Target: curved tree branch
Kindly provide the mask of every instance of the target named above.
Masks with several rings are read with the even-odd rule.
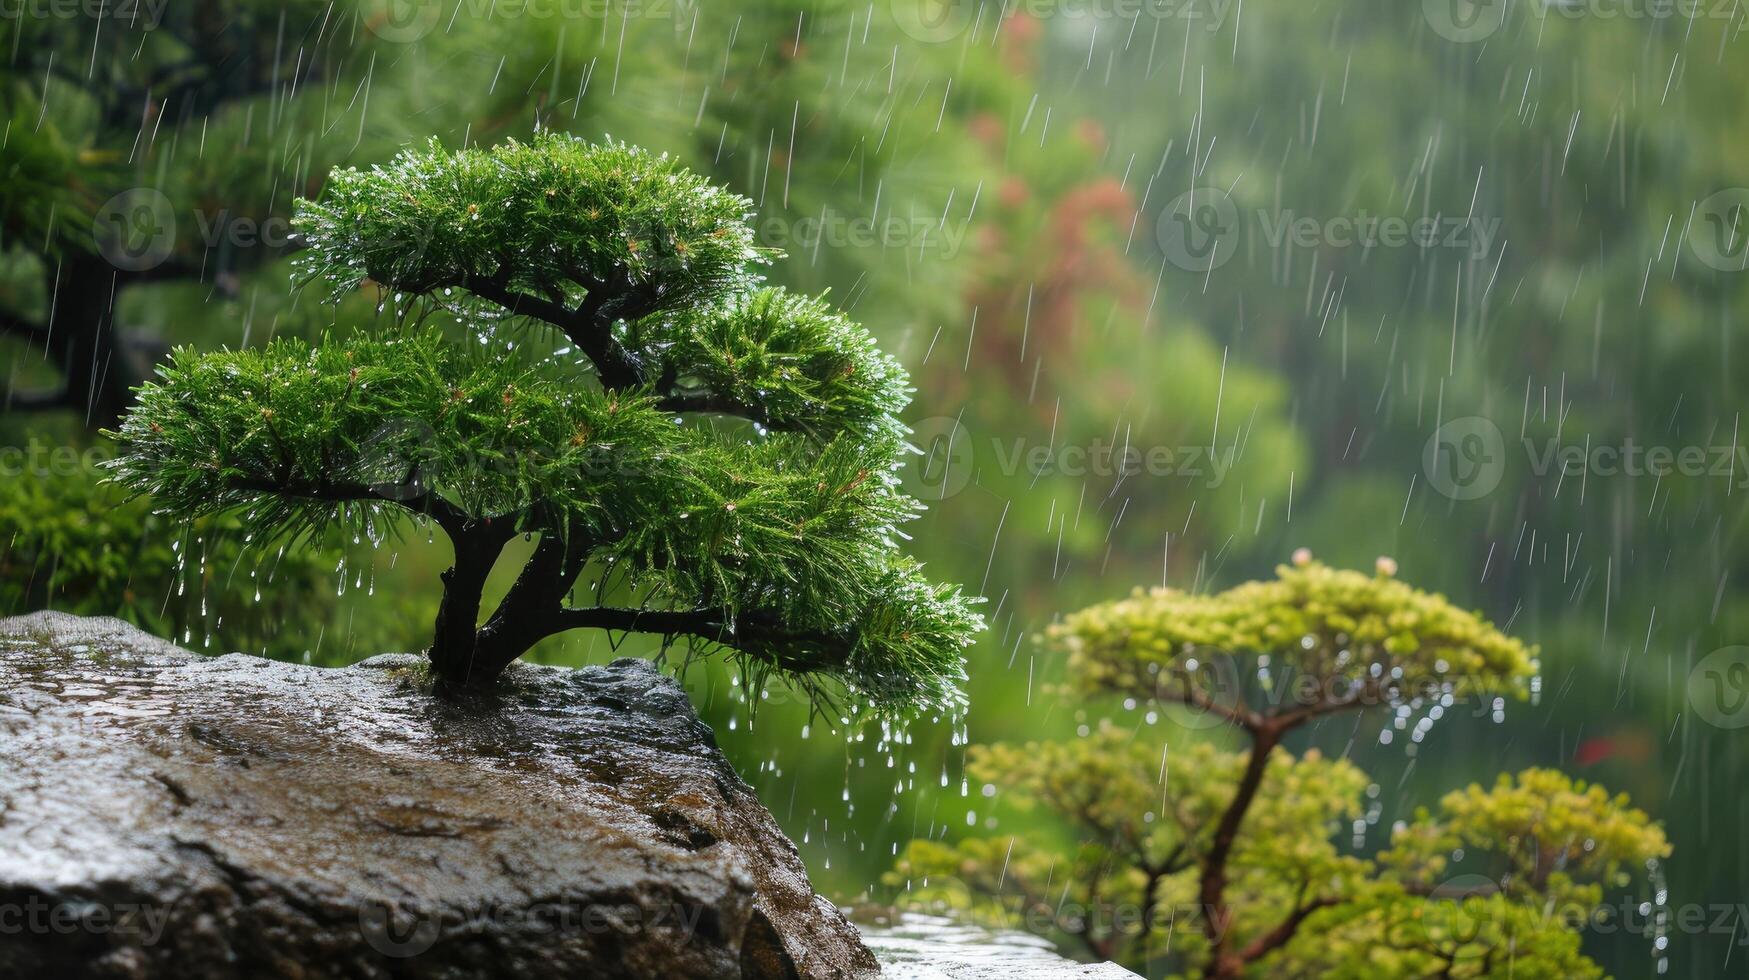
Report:
[[[489,278],[469,275],[464,277],[459,284],[461,288],[501,306],[513,314],[539,318],[569,335],[582,325],[576,313],[559,303],[510,289],[500,278]]]
[[[772,618],[763,617],[756,613],[744,614],[735,622],[728,622],[720,609],[660,610],[613,607],[559,609],[552,622],[557,631],[579,628],[591,628],[668,635],[686,635],[732,647],[745,643],[842,645],[851,642],[846,634],[817,630],[796,630],[785,627]],[[805,670],[815,666],[802,658],[794,658],[784,664],[787,668]]]
[[[393,503],[414,513],[432,517],[453,539],[464,526],[475,523],[475,519],[443,498],[425,490],[415,490],[412,482],[392,486],[328,480],[308,481],[288,480],[284,481],[256,478],[236,478],[229,481],[231,489],[299,497],[339,503],[352,502]],[[514,526],[514,521],[506,520],[505,526]]]
[[[1285,919],[1269,932],[1257,937],[1239,953],[1239,958],[1246,963],[1251,963],[1284,945],[1292,939],[1303,922],[1316,911],[1338,905],[1341,901],[1334,897],[1318,897],[1307,903],[1297,904],[1295,908]]]
[[[1280,741],[1283,729],[1267,724],[1253,732],[1253,742],[1246,766],[1232,799],[1217,824],[1209,851],[1203,863],[1199,892],[1202,909],[1202,925],[1210,945],[1207,975],[1212,978],[1236,978],[1243,972],[1244,960],[1229,949],[1231,911],[1226,902],[1227,864],[1241,824],[1261,786],[1271,754]]]
[[[603,387],[616,390],[634,387],[644,382],[643,370],[637,361],[610,332],[615,317],[608,317],[605,312],[613,297],[605,291],[592,291],[574,311],[560,303],[519,292],[508,287],[502,274],[496,277],[465,276],[459,285],[475,295],[494,302],[514,315],[533,316],[557,328],[578,345],[594,364]]]
[[[701,413],[737,416],[767,427],[776,427],[769,414],[763,407],[747,404],[726,396],[706,392],[706,394],[676,395],[672,394],[662,397],[657,406],[664,411],[678,413]]]

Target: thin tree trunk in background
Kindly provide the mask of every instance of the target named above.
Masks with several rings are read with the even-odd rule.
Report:
[[[1280,741],[1281,733],[1273,728],[1253,729],[1253,743],[1246,767],[1233,799],[1217,825],[1209,854],[1204,862],[1200,885],[1200,899],[1205,933],[1211,945],[1207,975],[1212,978],[1236,978],[1242,974],[1244,961],[1231,951],[1231,914],[1225,899],[1227,880],[1226,866],[1240,826],[1261,785],[1272,751]]]
[[[99,256],[71,252],[59,264],[59,283],[55,282],[55,268],[48,270],[51,310],[47,352],[63,376],[65,406],[77,414],[89,428],[116,428],[132,401],[133,376],[119,350],[114,327],[114,298],[125,283],[123,274]]]

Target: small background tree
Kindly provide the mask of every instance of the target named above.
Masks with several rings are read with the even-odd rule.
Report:
[[[335,607],[334,554],[247,554],[229,518],[175,526],[143,500],[127,504],[90,464],[107,453],[94,429],[116,424],[172,332],[186,340],[202,333],[189,316],[140,316],[141,295],[185,290],[206,301],[237,295],[245,277],[281,252],[268,246],[237,248],[222,233],[234,221],[259,229],[314,164],[311,139],[265,135],[312,131],[331,83],[366,70],[374,49],[342,36],[339,22],[356,22],[355,4],[289,5],[252,0],[192,0],[179,4],[117,3],[19,7],[0,17],[0,115],[7,133],[0,145],[0,374],[0,617],[48,608],[83,614],[115,615],[194,647],[212,647],[221,622],[223,646],[297,660],[339,646],[332,632],[293,637],[278,627],[293,611],[303,622],[328,622]]]
[[[236,221],[260,230],[284,204],[286,187],[300,187],[341,149],[310,134],[334,123],[329,86],[366,73],[379,45],[359,24],[372,4],[289,5],[255,0],[190,0],[177,4],[111,3],[20,10],[0,20],[0,41],[9,56],[0,66],[0,115],[9,123],[0,154],[6,185],[0,192],[0,336],[35,352],[0,375],[0,410],[19,412],[69,411],[84,426],[114,426],[164,347],[159,324],[122,323],[135,288],[184,284],[204,295],[236,293],[242,275],[282,253],[265,242],[240,248],[224,235]]]
[[[1066,843],[1008,837],[911,843],[887,879],[915,901],[994,911],[1002,920],[1078,941],[1089,953],[1144,968],[1204,977],[1317,976],[1575,977],[1602,974],[1580,951],[1578,929],[1597,912],[1605,887],[1626,884],[1630,871],[1656,869],[1670,849],[1661,830],[1624,798],[1544,768],[1501,777],[1492,789],[1471,786],[1395,825],[1387,849],[1366,857],[1364,831],[1377,817],[1377,786],[1354,764],[1309,749],[1296,756],[1282,745],[1291,732],[1331,715],[1380,707],[1395,714],[1380,740],[1404,737],[1416,743],[1461,700],[1498,712],[1502,695],[1525,693],[1535,670],[1533,652],[1473,614],[1395,580],[1388,558],[1373,576],[1327,568],[1303,552],[1272,581],[1250,582],[1213,596],[1158,589],[1076,613],[1052,631],[1069,653],[1069,674],[1082,693],[1185,705],[1197,719],[1225,725],[1250,743],[1245,751],[1227,751],[1205,742],[1172,743],[1138,725],[1102,721],[1076,742],[973,746],[967,764],[973,778],[996,785],[1011,806],[1050,810],[1069,832]],[[1352,827],[1352,847],[1336,846],[1343,827]]]
[[[895,472],[906,434],[896,415],[910,397],[905,372],[862,331],[819,299],[756,287],[752,267],[770,257],[752,244],[748,202],[645,150],[549,134],[485,151],[407,151],[386,168],[331,173],[323,201],[299,205],[303,277],[340,295],[368,281],[394,292],[400,323],[386,335],[306,343],[280,339],[259,350],[174,354],[122,425],[116,477],[186,517],[236,511],[254,538],[317,536],[332,527],[376,541],[393,532],[387,509],[405,509],[441,528],[455,548],[429,654],[434,672],[449,684],[485,684],[543,637],[578,627],[656,633],[734,650],[755,673],[778,668],[818,694],[822,676],[842,681],[856,697],[884,707],[952,705],[959,697],[963,650],[982,622],[956,588],[928,583],[897,547],[898,527],[921,508],[900,490]],[[504,547],[516,535],[539,536],[532,557],[495,611],[480,622],[485,579]],[[574,591],[597,601],[575,606]]]

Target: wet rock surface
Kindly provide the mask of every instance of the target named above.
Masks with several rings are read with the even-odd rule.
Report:
[[[859,924],[865,941],[882,966],[885,980],[1137,980],[1137,975],[1114,963],[1080,964],[1058,954],[1049,941],[1036,936],[1008,930],[991,930],[945,917],[907,912]]]
[[[490,975],[622,977],[861,977],[875,975],[877,964],[837,909],[813,893],[793,845],[719,752],[680,687],[642,660],[576,670],[518,665],[483,703],[437,699],[423,689],[416,657],[387,655],[344,670],[303,667],[239,655],[211,658],[188,653],[114,620],[43,613],[0,621],[0,907],[13,921],[0,923],[0,977],[466,977]]]

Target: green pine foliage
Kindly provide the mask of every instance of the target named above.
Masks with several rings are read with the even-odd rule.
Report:
[[[387,168],[337,170],[330,175],[323,200],[302,204],[295,223],[313,249],[303,257],[303,268],[335,289],[351,288],[368,278],[417,295],[449,287],[467,289],[488,300],[517,295],[529,297],[520,311],[540,316],[536,301],[574,304],[595,286],[595,302],[608,304],[623,320],[712,300],[752,283],[751,265],[769,259],[753,242],[750,200],[713,185],[668,157],[613,141],[597,144],[551,134],[527,143],[512,141],[491,149],[446,153],[434,139],[424,150],[406,150]]]
[[[439,526],[456,546],[431,650],[434,671],[447,682],[485,684],[541,638],[579,626],[648,632],[731,651],[757,672],[779,670],[818,695],[828,680],[878,709],[946,708],[961,700],[962,651],[983,624],[970,597],[929,581],[897,545],[921,506],[901,491],[895,470],[907,447],[897,414],[910,398],[906,372],[863,331],[821,300],[759,286],[752,267],[771,258],[752,244],[748,202],[636,147],[548,135],[487,150],[408,150],[387,167],[331,174],[323,201],[300,203],[301,275],[337,295],[378,287],[409,315],[384,335],[273,342],[262,349],[174,354],[122,425],[114,478],[182,516],[235,513],[258,538],[393,537],[397,510]],[[539,536],[533,557],[498,609],[481,623],[483,580],[505,544],[516,535]],[[581,603],[582,582],[638,598],[628,607]],[[434,323],[439,311],[461,321],[466,340]]]
[[[1248,582],[1212,596],[1159,587],[1072,614],[1051,632],[1069,653],[1071,673],[1086,694],[1119,693],[1139,697],[1158,696],[1204,708],[1231,709],[1250,721],[1281,717],[1302,720],[1308,715],[1429,694],[1525,696],[1536,669],[1535,651],[1491,626],[1482,616],[1394,579],[1395,561],[1381,558],[1376,575],[1329,568],[1303,550],[1271,580]],[[1260,708],[1223,702],[1226,676],[1272,663],[1293,669],[1287,687]]]
[[[1069,652],[1072,684],[1082,694],[1116,693],[1180,705],[1244,734],[1249,749],[1235,752],[1204,741],[1169,741],[1151,730],[1103,721],[1074,742],[977,745],[968,750],[968,775],[999,788],[1002,804],[1018,812],[1044,810],[1062,833],[911,842],[884,880],[916,904],[951,908],[1043,933],[1154,975],[1201,977],[1597,977],[1603,971],[1580,952],[1580,931],[1599,911],[1607,890],[1628,886],[1637,872],[1652,877],[1671,849],[1661,828],[1622,796],[1545,768],[1501,776],[1494,787],[1470,786],[1396,824],[1382,851],[1339,845],[1377,788],[1351,761],[1283,748],[1285,734],[1319,716],[1376,707],[1450,705],[1457,698],[1487,697],[1529,678],[1533,653],[1474,614],[1394,580],[1395,564],[1382,559],[1376,575],[1330,569],[1303,552],[1276,577],[1208,596],[1159,589],[1073,614],[1053,634]],[[1225,674],[1206,665],[1239,656],[1244,667]]]

